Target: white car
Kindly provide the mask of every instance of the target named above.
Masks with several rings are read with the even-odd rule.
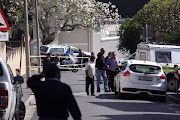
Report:
[[[127,61],[126,61],[121,69],[121,71],[116,75],[115,80],[115,94],[118,94],[119,97],[123,97],[126,94],[135,94],[146,95],[155,96],[164,103],[166,101],[167,89],[167,84],[166,77],[160,64],[155,62],[146,61],[136,60],[129,60]]]
[[[14,119],[19,120],[23,120],[25,116],[25,106],[23,102],[21,101],[22,93],[21,87],[20,84],[22,84],[24,81],[25,80],[21,77],[20,76],[16,77],[13,76],[11,69],[3,60],[0,56],[0,120],[10,120]]]

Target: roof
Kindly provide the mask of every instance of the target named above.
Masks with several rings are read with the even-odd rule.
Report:
[[[171,49],[180,50],[180,46],[172,45],[164,45],[152,44],[148,43],[150,44],[143,43],[140,43],[140,45],[139,43],[137,47],[139,48],[143,48],[156,49],[160,49],[158,48],[165,49]]]
[[[130,64],[137,64],[148,65],[161,66],[160,64],[156,62],[149,61],[135,60],[127,60],[132,63]]]

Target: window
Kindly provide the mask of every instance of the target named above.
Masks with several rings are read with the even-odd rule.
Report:
[[[1,64],[0,65],[0,76],[3,76],[3,70]]]
[[[169,51],[155,51],[155,61],[161,63],[171,63],[171,52]]]
[[[57,54],[64,53],[64,49],[62,48],[51,48],[50,51],[51,54]]]
[[[74,52],[72,53],[79,53],[79,49],[73,48],[70,49]]]
[[[129,67],[131,71],[139,73],[153,74],[157,74],[161,72],[161,68],[158,66],[147,65],[133,64],[134,65],[130,65],[130,67]]]
[[[144,60],[145,62],[146,58],[146,53],[144,52],[140,52],[140,60]]]
[[[40,51],[45,52],[48,50],[48,47],[44,46],[41,46],[40,49]]]

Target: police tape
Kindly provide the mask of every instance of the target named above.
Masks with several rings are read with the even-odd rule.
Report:
[[[81,68],[77,66],[76,67],[74,66],[72,67],[59,67],[59,69],[68,69],[72,70],[73,69],[85,70],[85,68],[83,67]],[[33,68],[40,68],[41,67],[42,68],[44,66],[28,66],[26,67]]]
[[[66,58],[87,58],[88,59],[90,57],[78,57],[70,56],[72,57],[66,56],[51,56],[53,57]],[[47,57],[42,55],[40,56],[29,56],[32,58],[45,57]]]

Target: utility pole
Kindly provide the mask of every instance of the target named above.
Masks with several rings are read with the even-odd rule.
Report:
[[[148,36],[149,38],[148,33],[149,35],[148,30],[148,25],[146,23],[146,43],[149,43]]]
[[[38,17],[38,13],[37,0],[35,0],[35,5],[36,19],[36,28],[37,42],[37,56],[40,56],[40,46],[39,33],[39,26]],[[41,71],[41,57],[38,57],[38,64],[39,68],[38,69],[38,73],[42,72]]]
[[[24,13],[25,21],[24,19],[25,23],[25,43],[26,57],[26,79],[27,79],[31,76],[30,65],[30,57],[29,42],[28,38],[29,36],[29,32],[28,17],[27,2],[27,0],[24,0],[24,11],[25,15]]]

